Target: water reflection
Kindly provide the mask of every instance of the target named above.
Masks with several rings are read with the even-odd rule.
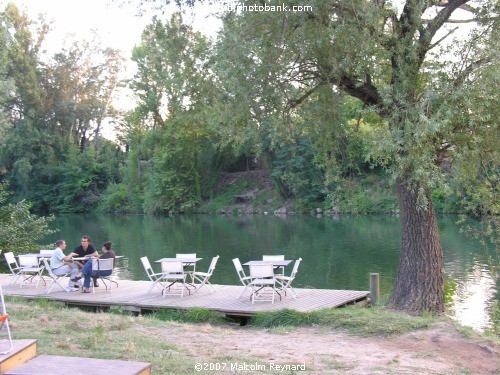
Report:
[[[240,284],[231,259],[237,257],[244,263],[249,260],[261,259],[263,254],[285,254],[287,259],[304,258],[294,284],[298,287],[369,290],[369,273],[374,272],[380,273],[381,293],[389,294],[397,271],[401,231],[399,218],[383,216],[360,217],[340,216],[335,218],[323,217],[302,217],[290,216],[279,218],[273,215],[259,216],[203,216],[157,217],[94,215],[66,215],[57,217],[52,226],[61,229],[59,233],[50,236],[45,242],[51,242],[64,237],[70,249],[78,245],[83,234],[89,234],[93,244],[98,246],[105,241],[112,240],[114,250],[125,258],[117,261],[116,277],[123,279],[145,280],[146,276],[139,259],[147,255],[155,268],[154,260],[180,253],[196,252],[203,260],[196,268],[205,272],[213,256],[221,255],[211,282],[221,284]],[[477,243],[473,242],[460,233],[454,217],[441,217],[438,221],[444,253],[445,271],[457,284],[457,291],[454,302],[454,315],[464,324],[483,329],[491,324],[491,307],[500,289],[491,276],[488,257]]]
[[[453,299],[453,307],[450,315],[463,324],[474,328],[480,330],[491,327],[492,323],[490,317],[493,314],[491,310],[492,306],[491,302],[495,299],[496,289],[495,281],[488,270],[481,265],[477,264],[467,274],[466,278],[460,278],[455,295]]]

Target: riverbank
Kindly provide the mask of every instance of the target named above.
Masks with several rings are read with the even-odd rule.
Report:
[[[182,321],[168,320],[176,317],[146,316],[127,316],[118,311],[114,313],[95,313],[67,307],[44,300],[30,301],[8,297],[7,304],[14,339],[38,338],[38,354],[45,354],[143,361],[152,363],[152,372],[156,374],[193,374],[199,365],[203,373],[223,374],[246,373],[280,373],[277,365],[290,367],[284,373],[290,373],[293,366],[305,366],[307,374],[337,373],[342,374],[437,374],[494,374],[498,372],[499,343],[497,338],[489,338],[441,319],[415,320],[421,328],[409,331],[408,317],[396,314],[379,331],[363,332],[363,327],[377,327],[376,318],[380,311],[364,309],[343,309],[343,315],[352,327],[339,318],[335,320],[339,325],[321,324],[306,327],[278,326],[274,328],[263,328],[252,326],[241,326],[224,322],[202,311],[196,311],[188,316],[180,314]],[[391,330],[397,328],[394,332],[404,329],[405,333],[383,335]],[[187,321],[203,321],[203,323],[188,323]],[[382,310],[379,314],[393,314]],[[299,374],[302,367],[296,367]]]

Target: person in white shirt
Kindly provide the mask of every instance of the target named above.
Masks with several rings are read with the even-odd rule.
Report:
[[[55,275],[63,275],[70,272],[70,279],[67,290],[70,291],[78,291],[80,285],[76,283],[82,278],[78,277],[79,269],[77,265],[70,262],[71,258],[77,254],[72,252],[66,256],[64,255],[63,251],[66,247],[66,244],[64,240],[59,240],[55,242],[57,247],[53,253],[50,259],[50,266],[52,270]]]

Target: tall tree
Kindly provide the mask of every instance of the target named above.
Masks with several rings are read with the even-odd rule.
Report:
[[[217,58],[226,77],[232,76],[233,92],[245,97],[244,106],[250,109],[253,118],[260,130],[264,124],[285,127],[292,122],[301,106],[315,99],[323,87],[330,87],[334,92],[359,99],[367,110],[378,115],[386,126],[381,135],[374,155],[391,161],[391,173],[397,187],[402,224],[400,265],[389,304],[409,312],[433,311],[442,313],[444,306],[443,255],[430,190],[439,180],[441,155],[454,150],[450,141],[461,142],[454,134],[460,131],[469,135],[468,123],[454,122],[454,116],[461,108],[446,103],[459,90],[467,92],[470,83],[485,68],[497,62],[494,47],[498,41],[494,26],[497,21],[498,3],[488,1],[450,0],[446,1],[412,0],[391,3],[377,0],[345,1],[312,0],[305,7],[293,1],[266,2],[240,1],[237,10],[223,14],[224,26],[218,48]],[[459,34],[460,43],[452,39],[454,33],[471,24],[475,30],[468,35]],[[263,12],[251,11],[249,6],[262,6]],[[442,46],[458,47],[444,56],[445,50]],[[283,115],[283,122],[269,121],[277,116]],[[462,59],[444,58],[455,54]],[[460,19],[451,19],[456,14]]]
[[[188,209],[201,200],[202,194],[202,180],[209,161],[204,157],[212,152],[213,146],[207,141],[212,135],[207,127],[206,110],[210,102],[213,90],[210,76],[205,67],[207,62],[209,45],[208,40],[183,22],[180,14],[175,12],[166,23],[156,18],[143,32],[141,44],[134,49],[132,58],[137,64],[138,69],[130,84],[139,100],[138,105],[133,113],[127,119],[132,122],[122,128],[127,130],[121,137],[135,143],[129,144],[131,151],[128,164],[135,170],[140,184],[144,191],[144,209],[148,212],[161,212]]]
[[[105,118],[113,113],[111,99],[118,82],[118,75],[122,60],[117,50],[101,47],[99,40],[75,42],[51,58],[43,54],[42,44],[49,27],[42,18],[36,23],[10,3],[0,15],[0,40],[5,73],[16,84],[3,108],[8,116],[8,126],[3,127],[1,136],[0,159],[2,166],[0,170],[2,177],[10,181],[18,199],[28,198],[38,210],[49,210],[62,206],[66,210],[76,210],[70,205],[75,202],[77,207],[88,207],[87,201],[95,201],[95,196],[107,183],[101,174],[83,178],[87,183],[80,185],[86,188],[80,197],[73,197],[79,189],[61,189],[69,193],[68,197],[53,197],[57,190],[52,188],[66,172],[74,171],[78,172],[80,165],[71,165],[72,161],[77,164],[90,155],[80,156],[73,154],[73,147],[78,147],[81,153],[85,152],[90,140],[94,138],[94,152],[89,156],[93,159],[89,169],[94,172],[101,169],[111,170],[102,159],[94,169],[94,163],[99,156],[99,145],[105,145],[104,153],[108,154],[108,144],[99,141],[102,124]],[[65,166],[69,170],[60,170]],[[109,179],[115,179],[113,174]],[[60,198],[64,203],[58,202]]]
[[[100,43],[97,37],[90,41],[82,41],[74,42],[67,48],[56,54],[44,71],[46,91],[52,102],[52,121],[54,128],[58,128],[65,133],[64,135],[78,145],[82,151],[86,148],[88,141],[93,137],[96,150],[103,120],[114,113],[111,104],[114,92],[118,85],[122,59],[118,50],[100,47]]]

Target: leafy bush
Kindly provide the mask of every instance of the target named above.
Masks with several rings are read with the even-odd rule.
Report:
[[[53,216],[43,217],[38,217],[30,212],[31,204],[24,200],[15,204],[6,202],[8,195],[5,184],[0,184],[0,251],[14,251],[16,254],[29,252],[38,251],[40,246],[36,241],[55,231],[48,228],[48,224],[55,218]]]
[[[121,183],[110,183],[106,189],[101,196],[100,204],[99,205],[99,210],[106,212],[122,212],[129,211],[129,198],[126,190],[126,186]]]

